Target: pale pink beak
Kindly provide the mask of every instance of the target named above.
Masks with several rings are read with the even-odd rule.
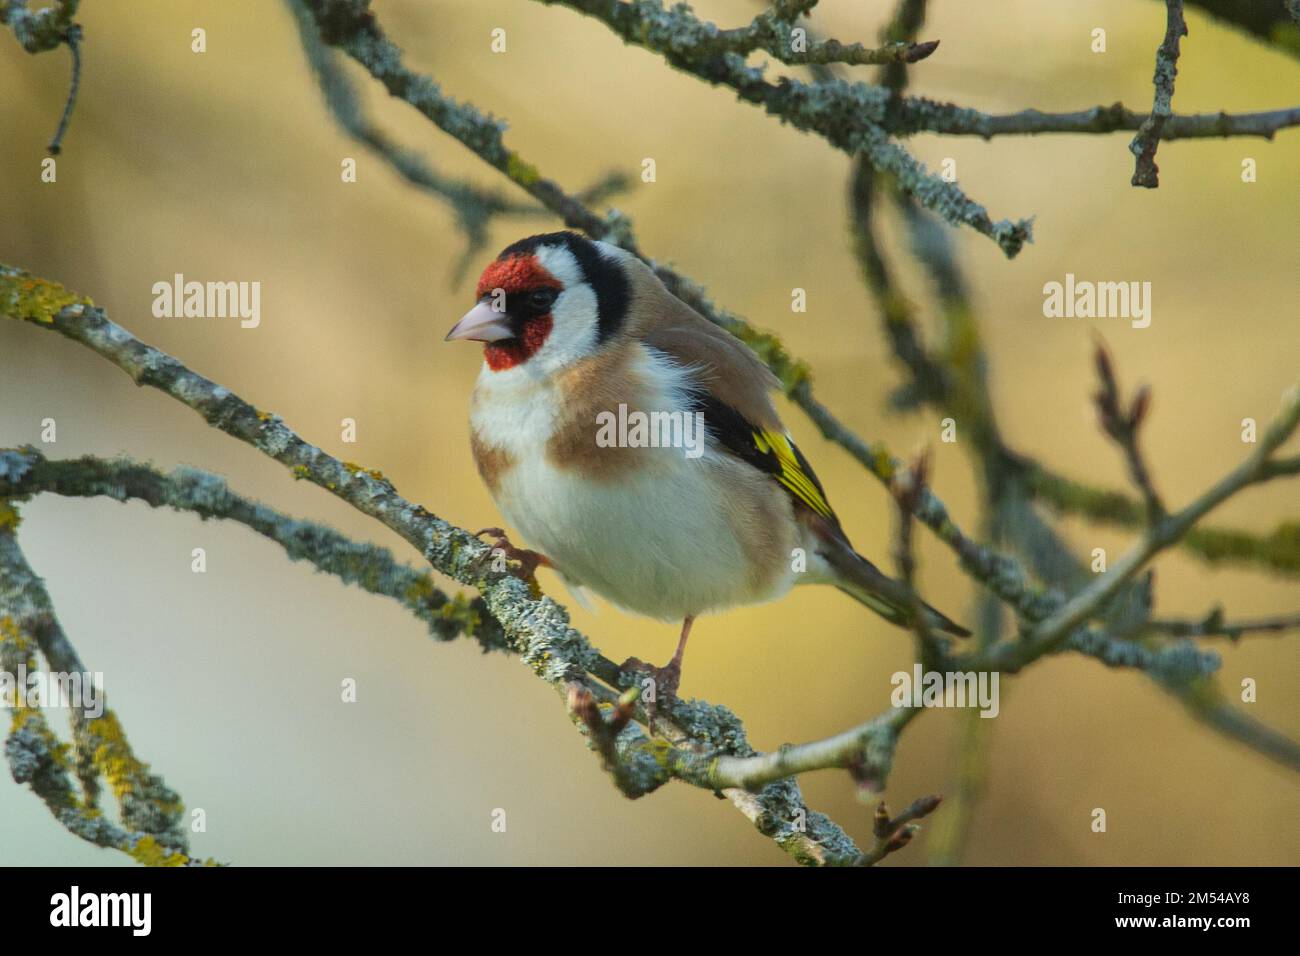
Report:
[[[493,310],[487,302],[479,302],[446,334],[445,341],[462,340],[493,342],[512,338],[516,335],[511,327],[509,316],[505,313]]]

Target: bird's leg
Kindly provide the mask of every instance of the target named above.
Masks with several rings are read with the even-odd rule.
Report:
[[[522,577],[538,590],[535,574],[537,567],[554,567],[553,562],[543,554],[535,551],[514,546],[509,540],[504,529],[492,527],[483,529],[475,533],[475,537],[489,536],[494,548],[501,550],[508,559],[518,562],[521,567]]]
[[[653,689],[653,697],[646,701],[646,708],[652,734],[654,730],[654,723],[661,704],[669,711],[675,703],[680,683],[684,651],[695,616],[688,616],[684,620],[676,651],[668,664],[662,667],[653,667],[634,657],[628,659],[620,666],[623,672],[636,671],[648,674],[654,682]]]

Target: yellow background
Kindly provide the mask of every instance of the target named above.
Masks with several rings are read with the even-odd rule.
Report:
[[[119,323],[286,421],[329,452],[384,470],[404,495],[469,529],[499,521],[468,456],[466,400],[480,362],[474,348],[441,339],[471,302],[473,278],[497,248],[553,220],[499,221],[464,282],[450,282],[463,242],[446,207],[413,190],[336,128],[306,66],[289,12],[277,2],[86,2],[85,76],[55,185],[40,183],[38,168],[67,92],[68,50],[28,57],[6,30],[0,40],[0,258],[92,296]],[[20,539],[89,668],[105,671],[108,692],[139,753],[209,821],[193,851],[238,863],[782,863],[787,859],[726,803],[678,783],[633,803],[612,788],[548,689],[511,657],[481,656],[470,641],[436,646],[402,609],[296,564],[246,529],[133,505],[45,497],[25,507]],[[999,415],[1010,443],[1094,484],[1123,486],[1122,462],[1093,421],[1090,334],[1100,330],[1114,350],[1122,383],[1150,382],[1155,401],[1144,438],[1158,485],[1172,504],[1184,503],[1241,458],[1240,419],[1268,420],[1297,373],[1296,288],[1300,130],[1276,138],[1163,144],[1158,191],[1130,189],[1129,135],[918,139],[908,145],[931,166],[955,157],[962,186],[997,218],[1036,215],[1035,240],[1014,262],[967,229],[955,236],[984,324]],[[899,380],[850,251],[845,212],[847,157],[621,42],[594,20],[521,0],[374,4],[411,66],[510,124],[507,142],[571,191],[653,156],[658,176],[614,201],[634,217],[644,249],[706,284],[716,300],[778,333],[814,367],[819,396],[853,428],[902,452],[934,447],[936,489],[963,525],[975,529],[974,488],[963,447],[938,443],[938,414],[886,415],[883,398]],[[1298,858],[1296,776],[1195,724],[1144,676],[1060,656],[1007,681],[966,861],[987,864],[1283,864]],[[42,418],[58,420],[51,457],[119,454],[218,471],[239,491],[417,557],[380,527],[122,373],[85,349],[30,327],[0,323],[0,444],[39,443]],[[911,640],[832,590],[807,588],[772,606],[735,611],[697,623],[681,691],[734,708],[761,749],[831,734],[885,709],[893,671],[911,668]],[[1146,110],[1164,5],[1134,0],[1070,4],[937,2],[921,35],[943,45],[911,72],[914,91],[992,111],[1077,109],[1118,100]],[[1191,12],[1174,102],[1178,112],[1263,110],[1295,104],[1300,64]],[[1159,560],[1158,612],[1200,616],[1218,601],[1235,617],[1296,610],[1297,581],[1205,566],[1179,552]],[[860,550],[887,565],[891,510],[885,491],[791,407],[786,416]],[[1224,685],[1259,681],[1251,714],[1293,735],[1300,729],[1295,636],[1222,643]],[[123,863],[58,828],[35,795],[0,779],[0,863]],[[150,286],[179,272],[191,279],[262,282],[262,326],[243,331],[235,320],[154,319]],[[1069,272],[1081,279],[1153,282],[1153,324],[1043,318],[1041,286]],[[957,715],[934,711],[907,729],[887,793],[894,808],[951,785]],[[446,173],[516,193],[493,171],[351,66],[379,123]],[[603,608],[573,619],[610,658],[667,659],[676,629]],[[928,532],[920,532],[921,583],[931,603],[969,621],[974,589]],[[871,818],[841,771],[805,777],[805,796],[866,842]],[[1295,483],[1248,491],[1212,519],[1265,531],[1297,507]],[[890,4],[824,0],[811,23],[823,33],[872,44]],[[1064,526],[1078,551],[1123,548],[1128,535],[1071,521]],[[699,1],[698,13],[728,26],[749,21],[752,3]],[[910,264],[903,277],[914,300],[928,304],[929,288]],[[924,863],[924,837],[889,862]],[[344,156],[359,159],[359,183],[339,182]],[[358,679],[359,703],[339,703],[342,678]],[[358,444],[339,441],[342,418],[358,420]],[[1258,159],[1259,182],[1240,182],[1242,158]],[[190,573],[193,547],[207,549],[208,574]],[[507,29],[508,53],[489,52],[492,28]],[[1089,51],[1094,26],[1107,29],[1109,53]],[[808,313],[790,313],[793,287],[808,290]],[[190,29],[207,29],[207,53],[190,52]],[[1092,808],[1107,809],[1108,833],[1090,832]],[[507,810],[507,833],[490,831],[492,809]]]

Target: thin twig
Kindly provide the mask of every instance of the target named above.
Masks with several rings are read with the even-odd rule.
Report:
[[[940,805],[942,797],[935,795],[920,798],[907,807],[898,817],[892,819],[884,802],[879,803],[874,814],[873,826],[874,846],[864,854],[862,865],[871,865],[907,846],[921,827],[913,821],[929,816]]]
[[[1120,102],[1067,112],[1045,112],[1033,108],[1006,114],[990,114],[969,108],[919,97],[906,97],[886,128],[896,135],[930,132],[948,135],[975,136],[985,139],[1006,135],[1099,134],[1140,130],[1151,114],[1128,109]],[[1237,137],[1258,137],[1271,140],[1277,132],[1300,126],[1300,106],[1240,114],[1222,112],[1198,114],[1169,114],[1161,130],[1161,141]]]
[[[1233,620],[1225,619],[1222,609],[1217,608],[1200,620],[1153,619],[1145,624],[1145,630],[1174,637],[1185,638],[1225,638],[1235,642],[1249,634],[1267,634],[1278,635],[1300,628],[1300,612],[1260,618]]]
[[[895,176],[901,187],[917,197],[920,202],[953,225],[965,225],[994,240],[1009,259],[1015,257],[1026,242],[1031,241],[1032,221],[1028,219],[994,221],[983,206],[969,198],[959,187],[930,172],[893,139],[883,124],[891,99],[889,91],[866,84],[835,81],[810,85],[786,77],[773,84],[765,79],[763,69],[749,66],[740,54],[715,50],[713,38],[720,33],[715,26],[700,21],[685,4],[666,9],[656,0],[540,0],[548,5],[558,3],[598,20],[624,40],[659,54],[671,65],[711,84],[731,88],[741,100],[758,106],[797,129],[816,133],[836,148],[854,156],[861,155],[876,168]]]
[[[552,215],[547,208],[538,204],[511,200],[497,191],[483,188],[444,175],[431,166],[419,153],[401,146],[368,116],[361,104],[361,97],[343,67],[339,53],[322,43],[316,22],[300,0],[289,0],[304,51],[332,116],[345,132],[379,156],[410,184],[448,204],[467,240],[464,252],[451,271],[452,282],[461,282],[473,257],[487,246],[491,222],[498,217],[535,218]],[[621,172],[608,173],[592,186],[576,195],[585,204],[601,202],[627,188],[630,178]]]
[[[83,34],[80,25],[74,24],[68,28],[65,41],[71,52],[72,66],[69,93],[55,134],[47,148],[51,156],[60,154],[62,147],[62,141],[68,129],[77,98],[81,74],[81,57],[80,42]]]
[[[1143,504],[1121,492],[1092,486],[1060,474],[1016,451],[1008,462],[1022,477],[1029,494],[1062,514],[1078,515],[1095,522],[1122,528],[1140,528],[1146,524],[1146,510]],[[1235,528],[1197,526],[1190,530],[1179,546],[1211,564],[1226,563],[1254,565],[1273,572],[1293,576],[1300,575],[1300,518],[1280,522],[1272,531],[1261,533]]]
[[[1154,78],[1155,96],[1151,114],[1144,122],[1130,145],[1130,151],[1137,157],[1131,185],[1147,188],[1158,188],[1158,168],[1154,160],[1159,141],[1172,113],[1171,106],[1180,49],[1180,39],[1188,33],[1183,11],[1183,0],[1166,0],[1167,24],[1164,38],[1157,52]]]
[[[1139,446],[1138,434],[1150,406],[1150,390],[1144,386],[1139,389],[1127,411],[1122,409],[1118,386],[1109,352],[1098,338],[1094,353],[1094,361],[1100,382],[1100,387],[1094,398],[1100,424],[1104,432],[1121,447],[1132,479],[1142,495],[1146,508],[1147,524],[1155,524],[1165,516],[1165,509],[1160,497],[1154,487],[1150,473]]]
[[[0,24],[8,25],[26,52],[33,54],[54,49],[61,45],[67,45],[70,49],[72,64],[69,92],[56,132],[47,148],[50,155],[58,155],[75,106],[81,75],[81,27],[73,22],[80,0],[59,0],[33,13],[27,9],[27,0],[0,0]]]
[[[1239,491],[1273,477],[1269,469],[1271,455],[1292,433],[1300,422],[1300,386],[1289,393],[1279,416],[1262,435],[1255,451],[1242,463],[1182,510],[1166,516],[1151,526],[1136,545],[1093,583],[1078,593],[1038,625],[1025,640],[990,652],[989,666],[1013,671],[1058,646],[1077,627],[1099,611],[1108,600],[1156,554],[1174,544],[1203,516]]]

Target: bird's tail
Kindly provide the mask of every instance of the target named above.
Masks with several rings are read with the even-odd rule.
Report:
[[[890,622],[902,627],[912,627],[912,611],[907,589],[903,584],[885,575],[872,563],[855,552],[850,551],[835,562],[838,579],[835,583],[839,589],[865,605]],[[969,637],[971,632],[929,605],[922,603],[929,627],[960,637]]]

